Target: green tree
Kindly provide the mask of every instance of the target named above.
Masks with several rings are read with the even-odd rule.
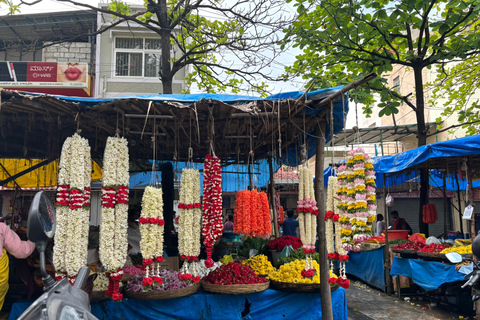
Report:
[[[480,102],[478,90],[480,89],[480,55],[474,55],[468,59],[451,65],[440,65],[438,68],[438,75],[433,84],[433,94],[430,103],[434,105],[438,105],[443,104],[444,108],[442,115],[444,117],[458,116],[458,125],[448,127],[441,131],[451,129],[460,126],[466,129],[466,135],[480,134]],[[443,118],[438,118],[437,122],[441,122]]]
[[[293,21],[293,15],[284,12],[284,0],[242,0],[238,1],[220,0],[145,0],[144,9],[138,12],[124,2],[114,0],[106,7],[101,8],[72,0],[58,0],[58,2],[68,3],[102,13],[113,15],[116,19],[111,24],[103,26],[96,34],[106,31],[123,22],[136,23],[158,34],[161,39],[161,70],[159,74],[164,93],[172,93],[172,81],[175,74],[183,68],[189,68],[190,72],[186,80],[188,84],[196,83],[200,89],[209,92],[219,92],[231,88],[234,92],[238,91],[239,86],[244,85],[262,93],[265,87],[264,80],[276,80],[269,73],[269,66],[281,52],[277,46],[282,29]],[[171,56],[172,48],[180,52],[178,57]],[[21,0],[24,5],[36,4],[42,0],[36,0],[31,3]]]
[[[399,113],[397,108],[407,106],[415,112],[418,125],[418,146],[426,145],[427,135],[425,123],[424,69],[456,59],[464,59],[480,52],[480,39],[477,32],[464,32],[477,21],[480,8],[480,1],[476,0],[332,0],[316,1],[312,0],[294,0],[299,14],[299,19],[286,30],[285,44],[292,43],[304,50],[297,58],[297,62],[288,71],[310,77],[324,83],[333,81],[339,84],[372,72],[381,75],[392,70],[392,65],[401,65],[413,69],[415,88],[413,96],[399,94],[386,86],[385,80],[379,77],[369,83],[363,94],[368,99],[374,90],[380,93],[380,116]],[[419,216],[420,232],[428,233],[428,225],[424,224],[422,218],[422,209],[427,200],[428,184],[428,174],[424,169],[421,175],[421,187]],[[364,110],[367,115],[372,112],[368,104]],[[366,103],[373,101],[369,98]]]

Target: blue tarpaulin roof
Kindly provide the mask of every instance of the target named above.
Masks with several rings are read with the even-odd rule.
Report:
[[[480,135],[476,135],[467,137],[430,144],[423,146],[394,155],[379,157],[374,158],[374,168],[377,173],[393,173],[402,171],[413,167],[423,163],[431,159],[451,157],[463,157],[475,155],[480,155]]]

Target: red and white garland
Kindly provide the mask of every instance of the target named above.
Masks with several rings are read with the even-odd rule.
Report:
[[[349,259],[348,253],[344,250],[341,239],[341,226],[339,220],[338,210],[337,207],[338,201],[335,196],[337,192],[338,184],[337,178],[330,175],[328,183],[327,195],[326,212],[324,220],[326,221],[326,237],[328,258],[330,262],[330,270],[333,275],[334,264],[333,261],[338,260],[339,262],[339,278],[331,277],[328,279],[329,283],[336,283],[345,288],[349,288],[349,281],[346,277],[345,268],[345,262]],[[334,226],[335,228],[335,240],[334,237]]]
[[[57,213],[57,221],[53,259],[58,279],[68,276],[72,284],[81,267],[86,265],[87,261],[88,247],[89,220],[90,200],[91,168],[91,160],[89,142],[76,133],[71,137],[67,138],[63,145],[59,165],[58,190],[56,199]]]
[[[193,275],[196,276],[195,263],[191,263],[191,268],[189,268],[189,262],[197,261],[200,253],[200,239],[201,221],[202,213],[200,199],[200,175],[198,170],[184,168],[182,173],[179,198],[180,202],[178,207],[179,209],[179,226],[178,231],[179,253],[184,261],[182,271],[178,276],[188,274],[191,269]],[[195,281],[200,278],[194,277]]]
[[[123,276],[123,269],[126,259],[128,247],[127,233],[128,223],[128,200],[129,166],[128,143],[126,139],[117,137],[108,137],[106,144],[104,155],[104,164],[102,180],[103,184],[102,193],[102,206],[100,228],[100,236],[99,255],[107,276],[110,280],[108,289],[106,295],[111,296],[113,300],[120,300],[124,297],[119,292],[119,282]]]
[[[312,263],[312,259],[311,255],[315,252],[316,230],[316,217],[318,214],[318,208],[316,204],[313,185],[313,175],[309,168],[304,166],[300,169],[299,180],[299,199],[297,203],[297,209],[300,235],[303,245],[303,250],[306,255],[305,266],[305,270],[302,271],[302,275],[306,277],[311,277],[312,272],[316,273]]]
[[[207,258],[204,265],[208,268],[212,267],[214,263],[212,259],[212,252],[214,244],[223,232],[222,217],[222,189],[221,184],[222,180],[220,160],[217,156],[213,156],[209,154],[206,157],[204,164],[204,189],[202,229],[202,234],[207,253]]]
[[[160,267],[159,263],[163,261],[164,223],[165,225],[163,214],[163,193],[162,189],[149,186],[145,188],[142,200],[142,209],[141,216],[139,220],[141,236],[140,246],[143,258],[143,264],[145,267],[146,273],[143,281],[144,285],[152,285],[153,281],[154,281],[161,285],[164,281],[158,276]]]

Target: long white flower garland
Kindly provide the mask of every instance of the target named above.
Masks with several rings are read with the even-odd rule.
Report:
[[[153,277],[151,278],[161,285],[162,281],[158,274],[159,268],[158,263],[163,261],[164,224],[163,209],[163,193],[162,189],[149,186],[145,188],[142,200],[142,209],[141,216],[139,220],[141,236],[140,246],[143,258],[143,263],[146,268],[146,278]]]
[[[188,267],[188,262],[197,261],[200,253],[201,212],[200,193],[200,175],[198,170],[185,168],[182,171],[179,200],[179,227],[178,231],[179,241],[179,253],[184,261],[182,273],[187,274],[191,268],[193,275],[196,275],[195,268],[195,264],[192,264],[192,268]]]
[[[316,217],[318,214],[318,208],[316,204],[313,185],[313,175],[309,168],[304,166],[300,168],[299,181],[299,199],[297,203],[297,209],[300,233],[300,235],[303,245],[303,250],[307,255],[305,262],[305,273],[308,277],[313,270],[314,270],[312,262],[311,254],[315,253],[316,229]]]
[[[100,238],[99,253],[100,259],[106,271],[106,275],[110,278],[109,290],[106,292],[115,300],[121,300],[123,296],[119,293],[118,284],[123,275],[123,269],[126,259],[128,247],[127,233],[128,223],[128,195],[129,173],[129,166],[128,143],[126,139],[117,137],[108,137],[104,154],[104,164],[102,180],[103,181],[102,196],[102,206],[100,228]]]
[[[57,274],[58,279],[68,275],[72,283],[81,267],[87,264],[89,220],[91,171],[91,163],[90,148],[87,140],[76,133],[71,137],[67,138],[63,146],[59,166],[58,188],[56,206],[57,204],[57,226],[55,238],[54,255],[53,259]]]

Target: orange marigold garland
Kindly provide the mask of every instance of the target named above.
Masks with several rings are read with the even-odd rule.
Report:
[[[238,192],[236,197],[234,213],[235,211],[234,232],[248,235],[252,237],[257,236],[268,236],[272,233],[271,224],[270,211],[267,194],[263,192],[243,190]]]

